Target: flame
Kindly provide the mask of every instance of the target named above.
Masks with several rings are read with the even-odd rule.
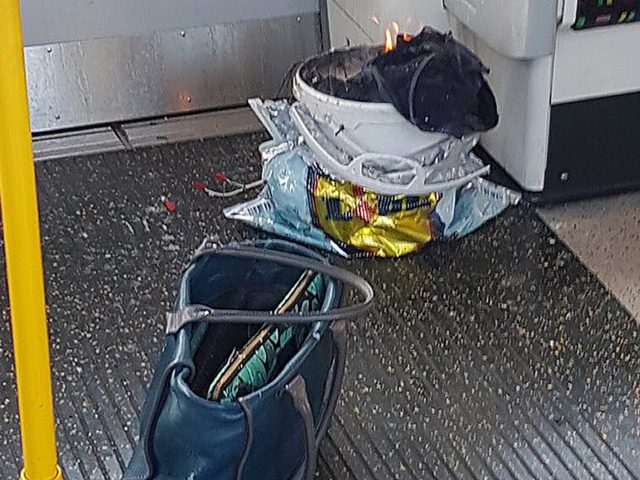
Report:
[[[413,36],[411,34],[405,33],[404,32],[403,37],[404,42],[408,43],[409,42],[413,39]]]
[[[393,50],[395,46],[394,45],[393,39],[391,33],[389,29],[386,30],[385,39],[385,53],[387,53]]]
[[[378,25],[380,25],[380,22],[378,18],[374,15],[369,19],[375,24]]]
[[[399,22],[393,21],[392,24],[392,26],[396,36],[400,33],[400,27],[398,23]]]

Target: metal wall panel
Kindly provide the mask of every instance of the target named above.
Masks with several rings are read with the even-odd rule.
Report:
[[[25,45],[30,46],[116,36],[127,36],[144,34],[159,30],[173,30],[250,20],[263,19],[304,14],[319,11],[318,0],[117,0],[20,0]]]
[[[49,46],[32,46],[25,49],[32,129],[36,132],[112,122],[242,104],[251,96],[273,96],[292,64],[316,53],[320,43],[317,12],[300,15],[239,22],[174,31],[162,31],[140,36],[117,37],[62,43]]]

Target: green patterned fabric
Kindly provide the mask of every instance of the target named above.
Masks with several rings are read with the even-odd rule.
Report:
[[[269,337],[244,364],[239,370],[237,374],[222,391],[219,401],[224,402],[236,401],[237,399],[250,394],[256,391],[275,379],[286,365],[300,349],[308,334],[310,326],[301,324],[293,325],[266,325],[263,329],[269,329]],[[322,275],[316,275],[289,311],[302,314],[320,311],[325,293],[325,283]],[[236,359],[239,352],[235,351],[213,381],[209,389],[208,397],[211,398],[215,386],[232,362]]]

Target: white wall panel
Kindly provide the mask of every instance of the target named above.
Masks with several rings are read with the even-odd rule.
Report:
[[[555,60],[552,100],[554,104],[583,100],[603,96],[623,94],[640,91],[640,62],[637,61],[640,42],[640,24],[628,24],[580,31],[563,30],[558,33]]]

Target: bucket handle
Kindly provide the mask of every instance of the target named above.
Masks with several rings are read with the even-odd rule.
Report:
[[[368,189],[386,195],[425,195],[436,192],[441,192],[466,185],[475,178],[485,175],[489,172],[490,166],[484,166],[468,174],[451,180],[439,182],[428,182],[427,177],[429,173],[422,166],[421,162],[416,159],[396,155],[376,153],[359,153],[347,166],[341,163],[324,147],[322,143],[310,129],[308,122],[316,122],[310,116],[301,110],[300,106],[296,104],[291,107],[291,117],[295,125],[305,142],[317,157],[320,164],[325,166],[332,174]],[[370,162],[384,160],[393,163],[403,162],[410,164],[414,178],[407,184],[401,184],[383,183],[364,174],[364,162]],[[438,164],[434,168],[444,168],[447,162],[454,162],[459,149],[454,147],[449,155],[450,158]]]

